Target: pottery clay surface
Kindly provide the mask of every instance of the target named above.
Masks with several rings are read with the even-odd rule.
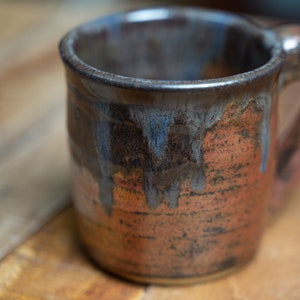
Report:
[[[66,67],[68,90],[68,125],[73,171],[73,195],[78,217],[80,236],[88,252],[100,266],[109,271],[138,281],[165,283],[193,281],[216,273],[220,274],[247,262],[256,252],[265,226],[267,209],[272,193],[277,157],[277,105],[279,77],[285,57],[280,42],[272,31],[264,30],[238,17],[218,12],[178,8],[163,9],[159,8],[132,12],[101,19],[75,29],[62,41],[60,51]]]

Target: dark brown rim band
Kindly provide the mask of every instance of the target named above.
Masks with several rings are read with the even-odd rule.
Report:
[[[72,30],[64,36],[59,45],[59,49],[62,60],[72,69],[76,72],[90,79],[102,82],[109,85],[121,88],[141,90],[162,90],[166,91],[195,90],[215,90],[227,88],[240,87],[255,80],[262,80],[280,69],[285,59],[285,55],[281,43],[272,30],[262,28],[243,17],[225,12],[187,7],[167,7],[163,8],[149,8],[121,13],[93,20],[77,27]],[[255,69],[242,73],[226,77],[211,79],[184,81],[155,80],[123,76],[100,70],[82,61],[76,54],[74,50],[74,44],[79,35],[93,30],[97,30],[103,27],[112,26],[118,22],[137,22],[171,18],[178,16],[191,16],[204,20],[211,20],[222,21],[227,27],[231,24],[237,24],[245,28],[249,31],[260,32],[265,45],[271,49],[271,59],[265,64]]]

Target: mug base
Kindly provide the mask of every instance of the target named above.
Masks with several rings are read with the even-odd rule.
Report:
[[[114,269],[108,269],[104,267],[97,263],[100,268],[109,273],[116,276],[129,281],[138,283],[143,284],[169,285],[171,286],[182,285],[187,285],[203,283],[216,280],[230,275],[239,271],[245,267],[251,261],[253,256],[246,261],[238,265],[232,267],[225,270],[215,272],[210,274],[192,277],[184,277],[172,278],[144,276],[122,272],[118,270]]]

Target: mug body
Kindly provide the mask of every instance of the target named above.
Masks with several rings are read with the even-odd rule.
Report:
[[[91,257],[105,270],[140,282],[173,283],[192,282],[227,272],[247,262],[256,252],[264,227],[267,201],[269,200],[275,166],[277,112],[277,79],[284,59],[280,45],[273,33],[262,29],[239,17],[223,13],[196,9],[171,7],[141,10],[115,15],[90,22],[71,31],[60,43],[61,56],[65,64],[68,88],[68,130],[72,159],[73,197],[77,214],[81,239]]]

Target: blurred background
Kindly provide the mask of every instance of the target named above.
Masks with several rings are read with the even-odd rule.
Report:
[[[287,0],[283,1],[279,0],[232,0],[228,1],[220,0],[158,0],[143,0],[145,1],[130,0],[57,0],[46,1],[40,0],[0,0],[0,2],[27,3],[36,3],[36,5],[46,4],[48,6],[60,8],[68,6],[74,8],[82,9],[84,11],[91,10],[91,7],[103,6],[118,7],[122,8],[124,5],[136,7],[137,6],[143,6],[151,4],[162,5],[188,5],[201,6],[238,12],[252,14],[281,18],[300,20],[300,0]]]
[[[249,14],[260,15],[279,18],[300,20],[300,0],[287,0],[283,1],[279,0],[244,0],[246,1],[238,0],[225,1],[219,0],[202,0],[204,6],[213,7],[213,8],[222,9]],[[201,0],[197,1],[192,1],[196,4],[198,2],[201,6]]]

